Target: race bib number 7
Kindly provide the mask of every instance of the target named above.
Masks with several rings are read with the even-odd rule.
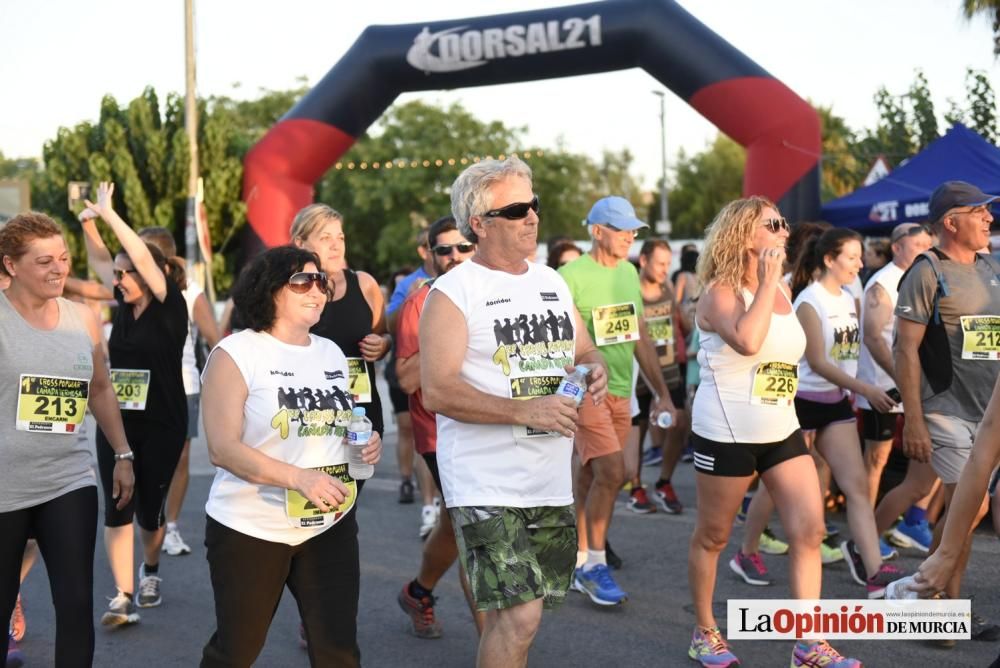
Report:
[[[593,326],[596,346],[603,346],[634,341],[640,339],[636,306],[631,302],[596,307],[592,311]]]
[[[121,410],[131,410],[144,411],[147,401],[151,374],[150,370],[118,369],[110,369],[110,375],[111,381]]]
[[[524,400],[551,395],[555,392],[563,378],[562,376],[526,376],[509,379],[511,399]],[[546,436],[551,436],[550,432],[529,426],[515,425],[513,429],[515,438],[524,438]]]
[[[296,528],[310,528],[335,524],[340,521],[343,517],[354,505],[357,497],[357,482],[348,474],[348,464],[340,464],[313,468],[312,470],[322,471],[344,483],[348,491],[343,503],[327,512],[323,511],[296,490],[285,489],[285,498],[286,516],[290,525]]]
[[[363,358],[347,357],[348,366],[349,388],[355,404],[362,403],[371,403],[372,399],[371,382],[368,372],[366,363]]]
[[[792,405],[797,387],[797,365],[780,362],[762,362],[757,368],[754,375],[750,399],[750,403],[757,405],[787,407]]]
[[[1000,316],[961,316],[961,323],[963,336],[962,359],[979,360],[1000,360]]]
[[[62,377],[21,374],[19,382],[15,429],[23,431],[47,433],[75,433],[84,419],[89,393],[89,380]]]

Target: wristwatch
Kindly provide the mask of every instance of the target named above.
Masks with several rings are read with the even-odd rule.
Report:
[[[115,462],[125,460],[134,461],[135,456],[133,451],[130,450],[126,452],[119,454],[114,454],[114,458]]]

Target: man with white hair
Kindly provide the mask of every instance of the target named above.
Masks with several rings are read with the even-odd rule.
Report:
[[[525,261],[537,246],[539,202],[532,190],[531,168],[513,156],[503,161],[486,160],[464,169],[451,188],[452,211],[464,237],[479,244],[474,256],[435,281],[421,317],[419,343],[422,359],[420,374],[424,408],[437,414],[437,457],[446,505],[454,527],[459,556],[467,572],[477,609],[487,611],[476,664],[481,667],[524,666],[544,608],[563,601],[573,575],[576,539],[570,466],[578,403],[572,398],[554,391],[578,363],[589,369],[586,403],[599,403],[605,398],[607,377],[602,356],[595,348],[574,306],[565,282],[550,268]],[[550,317],[555,315],[555,328],[527,326]]]

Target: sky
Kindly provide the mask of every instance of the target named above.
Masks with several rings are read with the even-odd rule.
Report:
[[[1000,91],[1000,71],[992,53],[991,21],[981,17],[970,22],[962,17],[959,0],[843,0],[834,4],[796,0],[680,0],[684,8],[805,99],[832,108],[855,128],[873,126],[878,119],[872,97],[883,84],[893,93],[906,92],[919,68],[926,74],[939,117],[948,109],[947,99],[962,99],[966,67],[986,70],[995,90]],[[5,31],[0,46],[0,151],[7,157],[41,156],[43,142],[55,136],[58,128],[97,118],[101,98],[108,93],[124,104],[152,84],[163,100],[169,91],[184,92],[184,0],[0,0]],[[303,75],[311,86],[333,67],[368,25],[419,23],[578,4],[553,0],[398,1],[376,0],[362,3],[339,0],[195,0],[199,94],[254,98],[260,89],[292,89]],[[653,188],[660,173],[660,101],[652,91],[666,89],[643,70],[634,70],[498,86],[401,95],[397,102],[419,99],[445,105],[458,101],[481,119],[528,127],[523,149],[553,147],[562,140],[568,149],[598,158],[604,150],[629,149],[635,157],[635,172],[646,187]],[[717,129],[668,90],[666,97],[666,139],[669,164],[675,163],[678,151],[698,152],[714,139]]]

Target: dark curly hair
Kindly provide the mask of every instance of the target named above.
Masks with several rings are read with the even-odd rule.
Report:
[[[307,263],[314,263],[318,269],[321,265],[317,255],[309,251],[290,245],[286,245],[269,249],[256,257],[240,275],[232,291],[234,305],[246,327],[255,331],[262,331],[270,329],[274,323],[276,313],[274,297],[279,290],[287,284],[289,278],[295,273],[303,270]]]

